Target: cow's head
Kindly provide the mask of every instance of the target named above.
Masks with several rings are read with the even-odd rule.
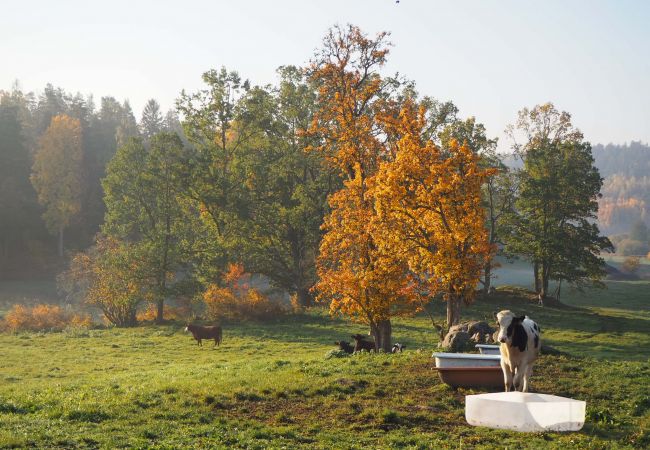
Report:
[[[505,310],[498,313],[493,313],[499,327],[497,342],[503,343],[512,344],[515,326],[522,323],[526,316],[515,316],[515,314],[508,310]]]

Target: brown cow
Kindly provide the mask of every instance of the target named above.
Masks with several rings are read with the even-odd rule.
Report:
[[[191,332],[193,336],[197,341],[197,345],[202,346],[202,339],[214,339],[215,346],[220,345],[222,338],[222,328],[219,326],[202,326],[198,325],[188,324],[185,329],[186,332]]]

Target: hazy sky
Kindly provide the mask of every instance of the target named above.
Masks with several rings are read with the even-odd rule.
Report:
[[[416,81],[420,93],[455,102],[464,117],[472,115],[485,124],[490,135],[501,137],[501,150],[509,147],[502,131],[522,107],[550,101],[573,115],[574,122],[592,143],[621,143],[632,140],[650,141],[650,1],[595,0],[521,1],[497,0],[453,1],[375,0],[157,1],[56,1],[0,0],[0,89],[9,89],[16,78],[25,90],[41,91],[47,82],[71,91],[129,100],[138,118],[147,99],[156,98],[165,110],[172,107],[181,90],[196,90],[201,86],[200,73],[223,65],[255,83],[264,84],[275,81],[275,70],[279,65],[307,63],[326,31],[333,24],[354,23],[370,34],[390,30],[393,47],[386,72],[398,72]]]

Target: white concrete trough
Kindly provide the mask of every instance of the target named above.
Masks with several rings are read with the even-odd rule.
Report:
[[[499,355],[500,353],[500,346],[498,345],[482,344],[476,344],[475,347],[479,350],[480,354]]]
[[[500,355],[475,354],[465,353],[433,353],[431,357],[435,358],[435,363],[437,368],[464,367],[500,367]]]
[[[578,431],[584,426],[585,418],[586,402],[558,396],[543,394],[518,392],[514,391],[466,396],[465,416],[468,423],[472,425],[526,432],[557,431]]]

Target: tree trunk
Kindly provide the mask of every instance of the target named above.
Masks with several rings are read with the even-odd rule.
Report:
[[[447,301],[447,329],[454,325],[458,324],[460,321],[460,305],[461,299],[455,295],[452,294]]]
[[[541,288],[540,295],[542,299],[544,299],[548,296],[549,276],[550,271],[548,266],[547,263],[542,263],[541,270]]]
[[[305,288],[299,288],[296,292],[298,303],[301,307],[305,308],[310,307],[313,305],[313,300],[310,292],[309,289]]]
[[[157,310],[156,317],[156,321],[155,319],[156,324],[163,324],[164,322],[164,297],[160,297],[156,302]]]
[[[490,261],[485,265],[484,270],[484,279],[483,294],[486,298],[488,296],[490,292],[491,282],[491,274],[492,262]]]
[[[534,276],[535,290],[536,293],[540,293],[541,291],[540,275],[539,264],[538,262],[534,262],[533,268],[534,272]]]
[[[59,258],[62,258],[63,256],[63,232],[64,230],[62,226],[60,228],[59,226],[58,241],[58,254]]]
[[[392,349],[392,328],[390,320],[383,320],[378,322],[377,326],[378,334],[379,339],[376,342],[376,348],[385,352],[389,353]]]

